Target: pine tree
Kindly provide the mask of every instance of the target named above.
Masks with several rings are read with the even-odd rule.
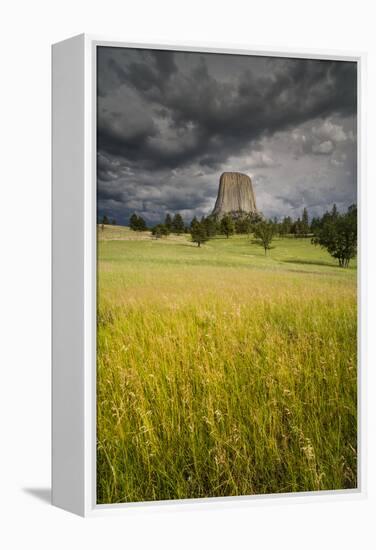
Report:
[[[318,217],[314,217],[311,219],[310,228],[311,232],[315,233],[316,229],[320,226],[320,218]]]
[[[175,234],[180,234],[184,232],[184,222],[182,216],[178,213],[174,215],[171,226],[172,232],[177,233]]]
[[[136,213],[133,213],[130,218],[129,221],[129,226],[131,230],[136,231],[138,230],[138,215],[137,217]]]
[[[169,232],[171,232],[172,222],[171,214],[167,213],[165,219],[164,225],[165,225]]]
[[[166,225],[164,224],[159,224],[155,226],[154,226],[151,231],[153,236],[157,239],[168,235],[169,233],[169,231]]]
[[[206,218],[203,217],[201,223],[204,225],[208,238],[212,238],[216,235],[217,229],[215,221],[210,215]]]
[[[200,247],[202,243],[205,243],[208,239],[208,235],[207,235],[205,227],[203,223],[197,221],[197,223],[194,223],[190,231],[192,239],[192,241],[197,243],[198,247]]]
[[[145,231],[147,228],[145,220],[140,216],[139,215],[137,222],[137,230],[140,231]]]
[[[131,230],[136,231],[145,231],[147,228],[145,220],[140,216],[137,216],[135,212],[130,218],[129,222],[129,226]]]
[[[318,245],[327,250],[331,256],[337,259],[340,267],[348,267],[351,258],[355,257],[357,252],[357,209],[356,205],[352,205],[345,214],[339,214],[338,211],[324,214],[320,224],[316,229],[311,243]]]
[[[297,238],[301,237],[302,233],[302,222],[300,217],[299,216],[295,222],[294,222],[293,226],[292,231],[295,237],[296,238]]]
[[[234,234],[234,223],[231,216],[227,215],[221,219],[220,225],[221,233],[227,236],[225,237],[229,239],[229,236]]]
[[[198,223],[199,223],[196,216],[195,215],[190,224],[190,229],[191,229]]]
[[[251,228],[251,224],[249,216],[241,216],[235,220],[235,230],[237,234],[247,234],[249,233]]]
[[[256,225],[254,233],[257,240],[259,240],[264,249],[265,254],[266,256],[267,252],[271,247],[270,245],[275,234],[275,224],[271,221],[263,221]]]
[[[301,231],[304,236],[307,236],[309,232],[309,220],[308,213],[306,208],[303,209],[301,224]]]
[[[282,222],[281,224],[280,231],[281,235],[287,235],[291,233],[292,229],[292,220],[290,216],[285,216],[287,217],[284,217]]]
[[[337,218],[339,214],[338,211],[336,204],[334,203],[332,208],[331,213],[330,213],[333,218]]]

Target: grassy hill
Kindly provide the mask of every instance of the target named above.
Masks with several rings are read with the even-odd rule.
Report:
[[[312,245],[309,239],[276,239],[266,257],[261,247],[246,236],[217,237],[199,248],[186,235],[155,239],[147,232],[138,234],[120,226],[106,226],[98,234],[98,502],[115,502],[349,488],[356,486],[356,265],[354,261],[348,270],[341,269],[325,251]]]

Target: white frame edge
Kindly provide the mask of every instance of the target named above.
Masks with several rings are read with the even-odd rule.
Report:
[[[84,347],[85,338],[84,299],[84,241],[85,225],[84,214],[85,140],[84,128],[85,90],[84,71],[85,67],[84,48],[84,38],[79,36],[53,46],[52,51],[52,504],[84,516],[85,475],[84,458],[86,453],[85,448],[84,397],[85,383],[83,366],[85,354]]]
[[[365,70],[366,54],[331,51],[255,48],[209,43],[160,44],[130,43],[86,35],[80,35],[53,45],[52,51],[52,183],[53,187],[52,200],[53,221],[52,234],[52,440],[52,501],[54,505],[83,516],[93,516],[153,510],[186,510],[218,507],[222,508],[271,504],[290,504],[300,502],[316,502],[358,499],[366,497],[366,335],[364,330],[366,317],[366,242],[365,109]],[[103,46],[250,55],[338,60],[357,62],[358,72],[358,201],[360,215],[358,225],[360,241],[358,279],[358,488],[348,490],[163,501],[100,505],[96,504],[96,47]]]

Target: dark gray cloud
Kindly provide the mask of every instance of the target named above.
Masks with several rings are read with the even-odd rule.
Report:
[[[118,217],[122,223],[133,210],[140,212],[152,223],[164,216],[165,211],[181,211],[186,217],[209,212],[214,204],[220,173],[226,169],[247,171],[253,178],[259,206],[267,215],[284,215],[310,203],[316,213],[326,208],[334,198],[343,205],[356,199],[356,64],[348,62],[242,56],[101,47],[98,51],[98,208],[100,213]]]

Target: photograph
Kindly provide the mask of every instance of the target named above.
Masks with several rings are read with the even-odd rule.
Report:
[[[96,504],[107,504],[351,490],[358,488],[358,298],[357,255],[358,225],[358,155],[357,61],[326,58],[143,48],[102,45],[96,46],[96,195],[97,199],[96,410]]]

